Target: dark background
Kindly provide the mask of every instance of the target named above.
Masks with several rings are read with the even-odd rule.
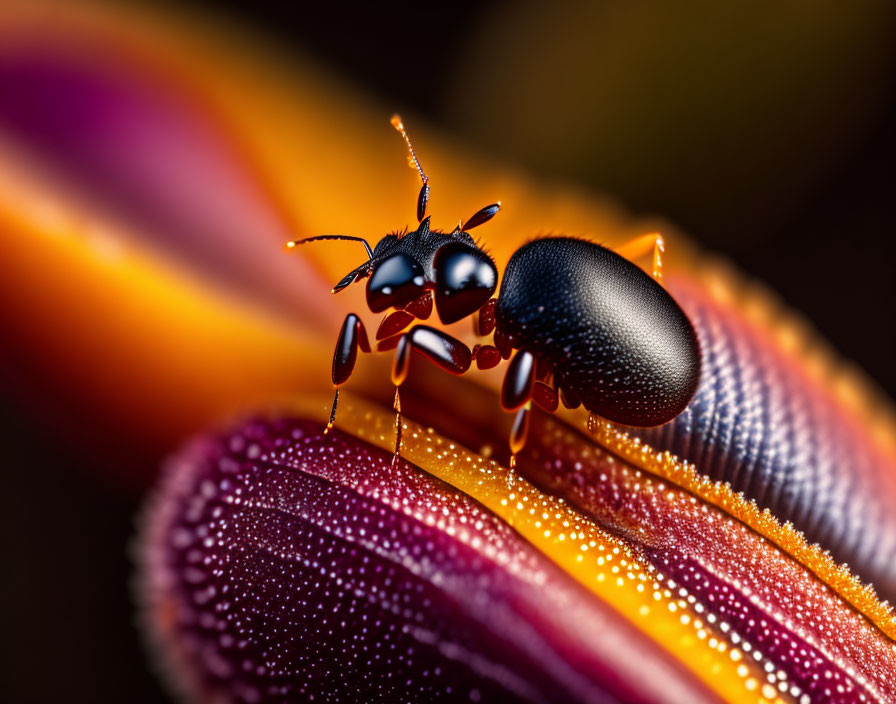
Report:
[[[896,154],[896,89],[893,39],[876,32],[870,54],[846,77],[836,77],[830,68],[850,61],[817,62],[823,74],[814,78],[815,101],[804,114],[788,99],[808,85],[806,77],[771,92],[768,104],[785,106],[786,114],[778,116],[772,109],[744,120],[787,125],[769,148],[772,161],[752,160],[725,144],[715,150],[718,162],[733,166],[729,172],[712,162],[712,147],[693,161],[660,162],[670,154],[638,151],[638,130],[619,122],[632,157],[662,176],[645,185],[634,179],[614,179],[614,170],[591,169],[587,147],[582,161],[554,159],[550,147],[522,148],[518,131],[505,139],[494,128],[502,119],[514,123],[523,100],[490,102],[482,80],[499,70],[482,63],[480,76],[475,57],[489,58],[488,47],[541,55],[548,70],[559,46],[588,36],[588,23],[568,27],[570,36],[541,34],[520,20],[516,6],[497,2],[430,3],[391,7],[318,3],[308,7],[266,0],[247,7],[235,2],[213,4],[214,10],[255,28],[310,57],[358,89],[390,106],[540,175],[565,179],[609,192],[636,212],[659,212],[669,217],[704,247],[722,253],[779,293],[791,306],[803,312],[842,353],[865,369],[892,397],[896,392],[894,313],[896,289],[893,213]],[[155,702],[168,700],[149,671],[137,636],[127,584],[132,567],[126,551],[142,496],[110,492],[83,459],[56,445],[40,427],[19,417],[2,388],[2,463],[5,479],[0,506],[6,570],[0,582],[5,652],[0,697],[7,701]],[[839,111],[830,128],[838,135],[836,149],[817,141],[808,146],[827,155],[807,176],[786,146]],[[588,90],[589,66],[557,66],[559,83],[570,86],[569,106],[554,92],[545,113],[581,108],[580,95]],[[702,56],[713,78],[697,96],[713,105],[718,85],[728,97],[724,58]],[[738,28],[718,27],[718,18],[707,18],[706,34],[733,33],[735,57],[764,53],[744,29],[744,46],[737,47]],[[698,21],[665,28],[666,34],[680,32],[685,46],[702,46],[687,33],[701,30]],[[670,134],[684,133],[687,111],[675,109],[669,126]],[[856,99],[848,90],[866,81],[873,96]],[[757,82],[779,73],[767,66],[755,73]],[[752,73],[735,66],[732,80]],[[607,153],[595,148],[593,162]],[[625,61],[617,68],[625,79]]]

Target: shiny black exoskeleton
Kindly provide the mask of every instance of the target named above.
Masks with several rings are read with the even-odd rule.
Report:
[[[533,240],[514,252],[505,270],[496,309],[497,328],[510,338],[515,346],[546,362],[553,371],[554,383],[570,398],[576,398],[590,411],[606,419],[628,425],[645,427],[663,424],[682,412],[696,391],[700,369],[699,347],[693,327],[677,303],[652,276],[610,249],[579,239],[560,237]]]
[[[696,390],[700,373],[700,352],[694,328],[679,306],[658,281],[662,239],[655,235],[646,240],[655,249],[653,277],[618,253],[585,240],[566,237],[544,237],[525,244],[510,257],[496,300],[498,273],[492,258],[477,245],[467,231],[490,220],[500,209],[500,203],[488,205],[449,233],[432,229],[426,213],[430,186],[398,116],[392,122],[403,136],[423,182],[417,202],[418,229],[384,236],[373,250],[363,238],[330,234],[297,241],[293,245],[324,239],[354,240],[364,244],[369,259],[346,275],[333,289],[334,293],[361,279],[367,278],[367,303],[372,312],[394,311],[384,318],[376,334],[378,351],[395,349],[392,377],[395,386],[396,458],[400,450],[401,432],[399,388],[407,376],[411,349],[416,349],[440,367],[455,374],[464,374],[475,360],[479,369],[495,367],[502,359],[510,359],[502,388],[501,403],[506,410],[517,410],[510,441],[512,457],[524,446],[531,402],[555,412],[561,399],[568,408],[582,405],[591,412],[612,421],[645,428],[671,421],[686,407]],[[327,431],[335,421],[339,388],[351,375],[359,348],[368,353],[371,345],[359,316],[348,314],[334,352],[332,377],[336,390]],[[443,325],[472,315],[478,336],[493,334],[493,344],[477,344],[472,350],[459,340],[437,328],[412,322],[430,317],[434,306]]]
[[[381,312],[390,308],[402,308],[433,291],[436,309],[443,324],[450,324],[478,310],[491,296],[497,285],[497,270],[491,258],[479,248],[467,232],[458,228],[449,234],[429,229],[430,218],[426,217],[417,229],[402,236],[391,234],[381,239],[374,251],[370,276],[367,286],[367,301],[372,312]]]

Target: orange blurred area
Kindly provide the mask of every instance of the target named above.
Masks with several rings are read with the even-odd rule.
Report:
[[[113,460],[124,445],[135,442],[153,455],[210,423],[278,395],[327,389],[330,351],[344,313],[365,307],[359,286],[330,299],[327,286],[363,260],[357,244],[329,243],[285,253],[286,239],[328,232],[362,234],[374,242],[383,234],[403,227],[413,216],[416,179],[384,112],[370,101],[353,97],[307,63],[282,63],[260,46],[250,44],[237,56],[228,49],[239,40],[229,30],[186,22],[169,25],[152,12],[107,13],[98,6],[6,6],[0,62],[6,74],[30,76],[32,92],[86,85],[108,125],[87,150],[78,149],[77,119],[61,138],[45,129],[37,137],[17,122],[3,150],[0,207],[6,232],[2,246],[12,274],[4,279],[3,325],[10,333],[9,359],[24,403],[73,438]],[[578,233],[612,245],[659,226],[659,221],[635,221],[612,203],[529,178],[435,137],[421,124],[413,128],[414,143],[432,177],[434,226],[449,228],[487,202],[501,198],[505,209],[482,235],[500,266],[525,239],[547,231]],[[102,168],[90,159],[107,138],[119,150],[112,165],[125,186],[84,176]],[[161,223],[129,203],[143,199],[158,210],[191,208],[192,220],[176,213]],[[227,239],[215,214],[230,207],[244,227]],[[136,138],[169,150],[166,173],[150,170],[154,156]],[[205,178],[212,183],[186,204],[165,189],[186,188]],[[666,226],[673,262],[684,250]],[[211,186],[218,184],[233,191],[223,202]],[[182,246],[190,238],[198,240],[199,254]],[[225,183],[218,173],[223,167],[235,174]],[[128,112],[128,103],[140,100],[141,112]],[[125,131],[130,141],[115,142],[116,131]],[[234,250],[222,265],[219,250]]]
[[[133,628],[127,550],[138,500],[165,459],[186,437],[278,401],[329,398],[333,346],[346,313],[361,313],[372,336],[380,319],[368,312],[362,284],[331,296],[330,287],[365,259],[358,242],[323,242],[287,250],[287,240],[334,232],[365,237],[371,243],[414,222],[419,179],[388,119],[399,110],[430,180],[433,227],[450,229],[488,203],[502,201],[501,214],[475,232],[501,269],[519,244],[541,234],[579,235],[612,247],[657,230],[666,237],[665,270],[757,331],[882,449],[893,451],[892,407],[863,370],[889,393],[896,391],[892,214],[892,163],[896,155],[896,34],[893,5],[876,0],[820,6],[813,2],[699,2],[684,8],[660,0],[507,4],[469,0],[422,8],[257,2],[177,4],[8,0],[0,5],[0,365],[5,474],[2,532],[15,538],[7,558],[13,611],[4,661],[14,674],[0,690],[8,701],[169,701],[148,669]],[[497,424],[490,403],[501,376],[495,371],[455,379],[419,367],[418,409],[440,394],[470,393],[439,409],[447,428]],[[390,354],[363,356],[347,390],[388,407]],[[814,324],[857,364],[848,366],[814,334]],[[468,319],[451,327],[452,333],[473,343]],[[778,293],[736,273],[724,256]],[[777,295],[805,313],[811,324],[787,310]]]

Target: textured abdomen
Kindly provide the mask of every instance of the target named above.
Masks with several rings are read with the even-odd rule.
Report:
[[[496,309],[499,329],[511,335],[516,346],[550,360],[563,388],[572,391],[588,409],[609,420],[644,427],[660,425],[674,418],[686,407],[697,387],[700,373],[700,351],[693,327],[674,299],[649,275],[629,261],[600,245],[573,238],[543,238],[528,243],[515,252],[506,266]]]

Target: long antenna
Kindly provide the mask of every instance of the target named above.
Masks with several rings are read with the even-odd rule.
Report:
[[[425,174],[408,135],[400,115],[396,114],[392,115],[391,122],[392,126],[401,134],[408,148],[411,159],[419,174],[422,182],[422,186],[418,197],[417,212],[418,222],[422,222],[426,214],[426,209],[429,197],[430,189],[428,184],[429,179]]]
[[[369,259],[372,259],[374,255],[369,243],[364,239],[359,237],[343,235],[320,235],[298,240],[287,242],[287,247],[292,248],[296,246],[315,241],[324,240],[332,240],[355,241],[362,243],[366,249]]]
[[[401,118],[399,114],[394,114],[391,119],[391,124],[401,135],[406,143],[411,157],[424,185],[428,183],[429,179],[425,174],[413,147]]]

